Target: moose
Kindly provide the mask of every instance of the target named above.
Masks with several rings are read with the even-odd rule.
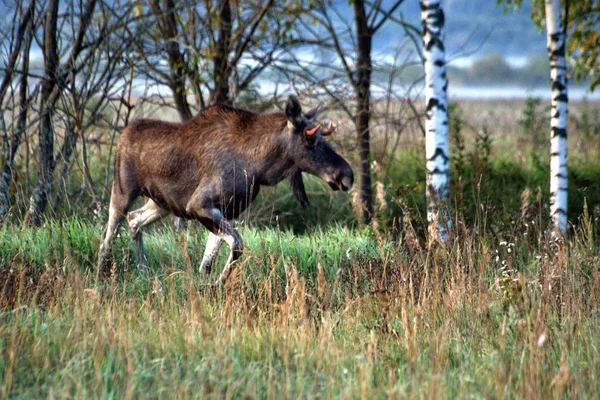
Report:
[[[353,172],[348,162],[334,150],[325,138],[336,129],[331,123],[326,127],[316,122],[320,107],[304,113],[297,98],[292,95],[288,99],[284,112],[258,114],[245,110],[223,105],[209,106],[188,122],[174,123],[148,119],[139,119],[128,125],[118,138],[108,219],[99,251],[98,270],[103,276],[107,271],[111,244],[119,226],[126,216],[130,233],[136,244],[139,265],[147,265],[141,232],[142,228],[170,214],[185,219],[198,220],[210,231],[199,272],[208,274],[219,249],[224,241],[229,245],[230,253],[226,264],[214,285],[224,284],[243,251],[243,240],[230,221],[238,217],[257,196],[261,185],[273,186],[285,179],[291,180],[293,190],[301,204],[308,204],[301,173],[305,172],[323,179],[334,190],[350,191],[353,184]],[[133,201],[140,196],[150,198],[142,208],[128,213]]]

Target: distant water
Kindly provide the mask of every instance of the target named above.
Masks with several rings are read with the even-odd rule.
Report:
[[[545,100],[549,100],[551,96],[550,86],[545,87],[529,88],[514,86],[474,86],[470,87],[458,86],[453,86],[451,81],[448,87],[448,95],[450,100],[470,100],[474,99],[489,100],[499,100],[522,99],[529,97],[538,97]],[[580,101],[584,99],[591,101],[600,102],[600,88],[591,93],[584,87],[569,87],[568,91],[569,99],[573,101]],[[160,95],[166,97],[171,95],[170,89],[166,86],[161,85],[153,86],[144,85],[142,80],[138,80],[134,84],[136,94],[142,95],[140,88],[144,88],[145,95]],[[259,93],[264,96],[271,96],[277,90],[280,94],[282,85],[278,85],[266,79],[257,80]],[[374,84],[372,88],[372,94],[374,98],[385,98],[386,92],[379,86]],[[414,86],[410,92],[409,96],[424,98],[424,86]],[[398,85],[394,85],[394,96],[401,98],[403,94],[407,93],[406,87]],[[347,91],[350,97],[353,94],[352,89],[348,86]]]
[[[551,93],[550,87],[527,88],[511,86],[471,87],[455,87],[449,84],[448,91],[448,95],[450,99],[458,99],[462,100],[473,99],[524,99],[528,97],[538,97],[542,99],[551,99]],[[569,100],[578,101],[585,99],[592,101],[600,101],[600,90],[590,93],[587,88],[579,87],[570,87],[568,90]]]

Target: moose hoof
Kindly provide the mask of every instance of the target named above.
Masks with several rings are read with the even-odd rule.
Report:
[[[207,265],[200,267],[199,272],[202,275],[210,275],[211,271],[211,266]]]
[[[128,229],[132,238],[137,238],[137,237],[141,230],[141,227],[137,217],[139,213],[136,209],[136,211],[131,212],[127,215],[127,219]]]
[[[133,239],[137,239],[139,234],[141,230],[141,228],[135,224],[131,224],[131,222],[129,226],[129,231],[131,236]]]

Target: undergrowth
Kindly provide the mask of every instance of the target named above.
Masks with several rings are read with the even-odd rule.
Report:
[[[586,141],[569,159],[569,236],[562,242],[547,237],[548,167],[543,155],[520,157],[515,142],[502,143],[484,126],[473,127],[464,121],[451,120],[453,237],[446,246],[426,241],[424,214],[424,156],[420,150],[406,150],[375,176],[376,222],[373,229],[357,225],[348,195],[332,195],[314,178],[305,179],[312,206],[302,211],[286,183],[263,192],[237,225],[245,243],[245,252],[226,286],[215,289],[208,286],[225,262],[227,249],[223,248],[211,278],[198,274],[207,231],[190,222],[182,234],[175,231],[169,218],[144,233],[149,268],[138,270],[135,250],[126,229],[122,228],[113,248],[111,276],[99,280],[95,265],[106,210],[82,198],[67,199],[67,205],[39,229],[23,225],[19,212],[0,228],[0,397],[5,398],[386,398],[596,398],[600,396],[600,294],[600,164],[590,113],[579,116]],[[520,127],[526,128],[541,105],[533,102]],[[514,146],[514,154],[498,151]],[[453,115],[463,118],[455,107]]]
[[[0,372],[3,396],[26,398],[53,397],[165,398],[212,397],[467,397],[595,397],[600,394],[598,344],[600,289],[598,227],[586,212],[567,243],[551,241],[540,232],[516,228],[509,243],[482,231],[459,230],[449,246],[423,244],[408,228],[394,241],[368,230],[331,226],[300,235],[274,228],[240,227],[246,243],[245,256],[225,287],[211,290],[204,285],[208,280],[197,273],[204,233],[194,226],[179,234],[167,226],[145,235],[150,268],[138,271],[130,237],[123,229],[113,251],[113,276],[99,282],[94,266],[101,225],[76,218],[49,222],[41,229],[4,226],[0,233],[1,276],[0,309]]]

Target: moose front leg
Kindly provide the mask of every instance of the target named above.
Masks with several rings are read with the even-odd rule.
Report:
[[[219,277],[215,282],[215,285],[224,284],[227,279],[235,267],[236,262],[243,252],[243,240],[239,234],[229,223],[223,216],[219,210],[213,209],[213,216],[212,223],[208,224],[213,226],[212,232],[227,243],[230,248],[230,255],[224,268]]]
[[[120,224],[123,220],[127,211],[135,198],[134,192],[130,191],[123,192],[114,182],[113,184],[109,208],[108,221],[99,250],[98,261],[98,271],[99,277],[103,277],[107,275],[109,271],[109,259],[111,246]]]
[[[200,273],[205,274],[210,274],[212,265],[217,255],[220,248],[224,241],[221,237],[209,231],[209,236],[208,236],[203,257],[200,268]]]
[[[304,209],[310,205],[306,192],[303,180],[301,171],[297,171],[293,176],[289,178],[290,183],[294,194],[301,205]]]
[[[215,285],[224,284],[227,279],[235,267],[236,262],[243,252],[243,240],[239,234],[225,218],[219,209],[215,208],[208,208],[199,206],[198,202],[192,201],[186,206],[186,211],[197,219],[213,234],[229,245],[231,251],[226,264],[218,279],[216,280]],[[218,245],[214,239],[213,246]]]

